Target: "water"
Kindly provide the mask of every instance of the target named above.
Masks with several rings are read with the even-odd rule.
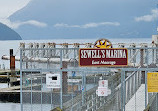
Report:
[[[6,103],[0,102],[0,111],[20,111],[20,103],[8,103],[10,102]],[[6,88],[9,86],[5,83],[1,83],[0,86],[0,88]]]
[[[20,111],[20,103],[0,103],[0,107],[1,109],[0,110],[3,111]]]
[[[50,42],[61,43],[93,43],[98,39],[53,39],[51,40],[23,40],[7,41],[0,41],[0,48],[1,46],[0,53],[0,57],[2,57],[4,55],[9,55],[9,49],[14,49],[14,55],[18,56],[20,55],[19,50],[19,46],[20,42],[31,43],[29,42],[34,43],[46,43]],[[108,39],[113,43],[111,44],[120,43],[128,43],[126,44],[131,43],[151,43],[151,38],[136,38],[132,39]],[[4,68],[4,66],[7,70],[9,67],[9,61],[4,60],[0,60],[0,68]],[[20,67],[19,64],[20,66],[19,62],[16,62],[16,68],[19,68]]]
[[[61,39],[63,40],[59,39],[56,39],[52,40],[25,40],[9,41],[0,41],[0,57],[2,57],[4,55],[9,55],[9,49],[14,49],[14,55],[19,56],[19,46],[20,42],[30,43],[30,42],[32,43],[37,42],[41,43],[45,42],[44,43],[48,42],[63,43],[93,43],[98,39]],[[138,38],[140,39],[109,39],[113,44],[118,43],[151,43],[151,38],[140,38],[142,39]],[[0,111],[20,111],[20,103],[2,103],[1,101],[0,105],[0,109],[1,107]],[[9,61],[4,60],[0,60],[0,68],[4,68],[4,66],[6,70],[7,69],[9,68]],[[0,88],[4,88],[8,87],[7,84],[0,84]],[[16,68],[20,69],[19,68],[19,62],[16,62]]]

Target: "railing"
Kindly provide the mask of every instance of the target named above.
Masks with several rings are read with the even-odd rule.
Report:
[[[133,48],[128,48],[129,54],[128,52],[129,62],[128,60],[129,65],[127,68],[131,68],[131,70],[126,70],[119,79],[119,84],[115,85],[116,80],[112,78],[113,82],[113,85],[108,87],[112,90],[111,94],[107,97],[98,97],[96,94],[96,87],[84,93],[84,97],[87,99],[82,100],[83,94],[79,94],[74,96],[73,100],[70,98],[67,104],[63,102],[63,109],[67,110],[68,111],[74,111],[79,110],[77,111],[92,110],[103,110],[107,109],[107,111],[110,110],[117,110],[115,111],[122,109],[122,105],[125,110],[125,106],[133,96],[143,82],[142,81],[142,76],[144,72],[140,71],[133,72],[132,68],[136,68],[138,69],[143,67],[144,68],[148,68],[149,66],[152,68],[156,68],[158,63],[156,55],[158,51],[157,52],[158,48],[156,48],[148,47],[150,48],[144,47],[135,48],[131,47]],[[65,70],[65,72],[76,71],[86,71],[93,72],[93,70],[97,70],[99,74],[103,68],[82,68],[78,67],[78,62],[74,61],[68,61],[71,60],[79,60],[75,58],[78,57],[78,48],[55,48],[57,58],[54,58],[54,56],[49,56],[48,52],[50,53],[49,51],[55,49],[53,48],[42,48],[44,49],[38,48],[39,49],[34,48],[28,49],[29,48],[23,49],[21,49],[21,69],[27,71],[25,70],[30,71],[31,69],[35,70],[35,71],[40,69],[47,72],[51,72],[48,70],[50,70],[55,73],[60,73]],[[114,70],[119,69],[126,69],[126,68],[122,67],[118,67],[116,68],[112,67],[110,67],[104,68],[104,71],[110,69]],[[46,56],[41,57],[41,56],[36,54],[36,52],[43,52],[47,53]],[[62,69],[63,61],[68,59],[67,64],[66,62],[67,68],[63,68]],[[30,51],[34,51],[33,55],[29,56]],[[30,57],[34,58],[32,61],[27,58],[31,58]],[[51,62],[51,60],[54,61],[56,60],[58,62]],[[69,105],[68,104],[68,103],[74,103]],[[41,60],[45,61],[43,62],[39,61]],[[48,93],[51,96],[50,92]],[[62,97],[62,95],[59,96]],[[32,67],[35,66],[37,67]],[[108,71],[111,72],[113,71]],[[41,81],[42,83],[42,78]]]
[[[84,93],[84,98],[85,96],[84,102],[82,99],[82,95],[79,95],[74,98],[74,99],[67,102],[63,104],[64,108],[62,109],[65,111],[94,111],[98,110],[102,111],[103,109],[110,110],[114,109],[116,110],[120,110],[121,106],[120,104],[121,96],[121,86],[120,84],[121,80],[119,72],[118,74],[117,72],[114,76],[109,78],[108,80],[109,82],[109,86],[111,90],[111,95],[110,95],[106,97],[100,97],[96,94],[97,86],[91,89]],[[73,105],[71,105],[72,101],[73,101]]]

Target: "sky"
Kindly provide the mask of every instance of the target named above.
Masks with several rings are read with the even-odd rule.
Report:
[[[27,5],[31,0],[0,0],[0,22],[4,24],[13,29],[17,28],[18,27],[23,24],[26,24],[26,22],[23,22],[19,24],[20,23],[15,22],[11,22],[8,18],[17,11],[21,9]],[[32,22],[35,22],[33,21],[29,21],[28,24]]]
[[[26,5],[27,5],[30,0],[0,0],[0,19],[8,18],[11,14],[12,14]]]
[[[80,38],[93,37],[91,38],[98,37],[125,37],[123,38],[130,37],[148,37],[156,33],[156,25],[158,25],[158,10],[156,7],[157,0],[85,0],[45,0],[47,1],[41,0],[0,0],[0,21],[16,31],[25,39],[36,39],[45,37],[46,38],[57,38],[55,37],[64,38],[74,38],[72,37]]]

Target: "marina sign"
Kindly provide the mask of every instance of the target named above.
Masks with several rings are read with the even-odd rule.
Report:
[[[128,64],[128,52],[126,48],[81,48],[79,51],[79,65],[82,66],[127,66]]]
[[[112,44],[109,40],[105,39],[100,39],[96,41],[94,45],[94,48],[81,48],[79,51],[79,65],[84,67],[85,65],[85,67],[90,66],[97,66],[95,67],[104,66],[127,66],[128,64],[128,50],[125,48],[114,48],[113,49]]]

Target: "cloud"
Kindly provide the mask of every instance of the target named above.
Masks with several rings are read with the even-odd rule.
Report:
[[[152,11],[151,9],[151,14],[150,15],[146,15],[138,17],[135,18],[135,21],[140,22],[141,21],[150,22],[156,20],[158,17],[158,9],[153,9]]]
[[[19,10],[26,6],[31,0],[0,0],[0,18],[7,18],[14,13]]]
[[[45,23],[34,20],[30,20],[21,22],[21,21],[12,22],[8,19],[0,19],[0,22],[6,25],[11,28],[16,29],[23,25],[32,25],[38,27],[42,27],[40,28],[44,27],[47,27],[47,24]]]
[[[59,25],[59,23],[54,25],[54,27],[60,27],[73,28],[93,28],[101,26],[118,26],[121,24],[118,22],[103,22],[99,23],[90,23],[82,25],[71,25],[60,23]]]
[[[138,31],[129,32],[131,31],[127,31],[119,35],[124,36],[130,36],[137,35],[138,37],[139,33]]]

